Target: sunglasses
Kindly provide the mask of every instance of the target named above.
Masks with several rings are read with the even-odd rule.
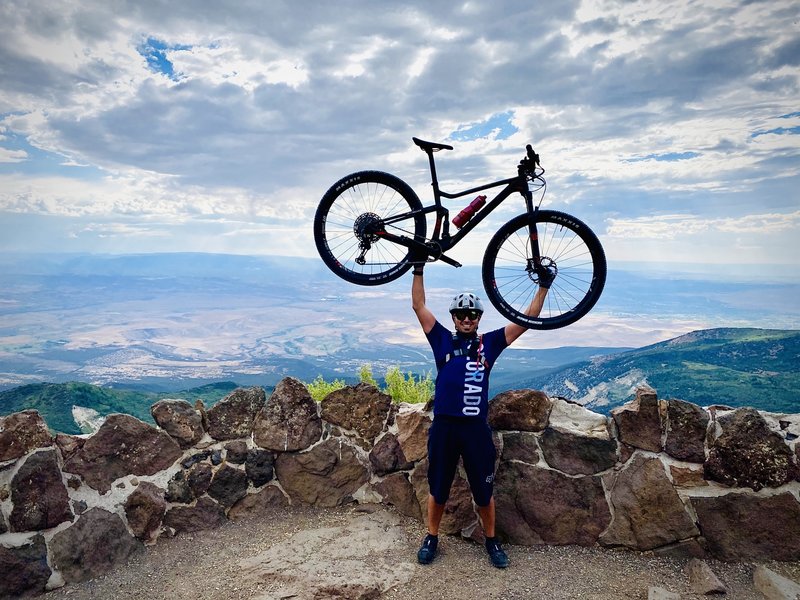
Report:
[[[464,321],[468,316],[470,320],[475,321],[480,318],[482,313],[476,310],[457,310],[452,313],[458,321]]]

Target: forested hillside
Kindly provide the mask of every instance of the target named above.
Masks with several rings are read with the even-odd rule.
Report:
[[[800,412],[800,331],[739,328],[721,328],[698,331],[647,347],[576,363],[540,376],[521,382],[521,386],[545,390],[549,394],[562,396],[579,402],[595,410],[605,412],[631,399],[636,386],[645,383],[656,389],[660,397],[681,399],[701,405],[722,404],[733,406],[751,406],[762,410],[778,412]]]
[[[93,410],[103,416],[113,413],[123,413],[132,415],[146,422],[154,423],[150,413],[150,406],[163,398],[178,398],[185,399],[193,404],[198,399],[203,401],[206,407],[213,405],[237,386],[233,382],[221,382],[178,392],[160,393],[104,387],[78,382],[56,384],[50,383],[31,384],[0,392],[0,416],[28,409],[38,410],[43,416],[52,431],[79,435],[82,431],[73,418],[72,410],[74,406]]]

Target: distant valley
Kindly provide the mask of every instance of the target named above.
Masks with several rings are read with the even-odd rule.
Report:
[[[8,255],[0,256],[0,391],[31,384],[79,382],[114,392],[128,390],[145,396],[123,402],[144,414],[153,395],[173,394],[220,382],[271,387],[287,375],[309,382],[318,376],[353,382],[362,364],[370,364],[377,378],[395,365],[404,372],[425,373],[434,368],[430,350],[411,311],[408,278],[373,288],[356,286],[338,279],[317,259],[199,254],[92,255]],[[637,383],[648,382],[664,397],[678,397],[700,403],[746,403],[784,409],[796,403],[796,334],[800,327],[800,285],[791,281],[748,282],[727,277],[665,271],[625,271],[612,264],[605,290],[595,309],[577,324],[558,330],[528,332],[503,355],[492,375],[492,393],[519,387],[535,387],[580,401],[601,412],[624,400]],[[426,270],[428,304],[444,323],[450,298],[457,292],[468,288],[482,293],[479,267],[456,268],[435,264]],[[481,324],[483,332],[506,324],[491,307]],[[722,336],[715,347],[707,330],[748,332],[743,339]],[[120,409],[109,397],[96,403],[98,414]],[[68,405],[66,422],[74,421],[68,393],[57,396]],[[11,405],[0,403],[0,413],[11,411]],[[753,329],[769,331],[758,339]],[[763,338],[784,335],[781,341]]]

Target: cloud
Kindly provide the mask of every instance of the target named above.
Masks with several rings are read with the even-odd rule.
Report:
[[[437,155],[441,180],[451,189],[512,175],[526,143],[534,143],[548,171],[548,201],[591,222],[633,228],[666,212],[693,214],[722,232],[721,220],[794,213],[789,199],[800,178],[800,117],[796,111],[800,80],[797,30],[784,25],[797,15],[792,0],[746,3],[722,0],[714,3],[602,0],[572,0],[543,6],[521,0],[434,4],[420,0],[375,7],[353,0],[311,6],[287,2],[194,5],[122,2],[106,5],[78,0],[38,4],[9,0],[0,11],[0,131],[10,135],[0,141],[0,211],[71,217],[138,218],[181,222],[186,249],[197,249],[190,222],[202,230],[211,218],[225,232],[225,221],[238,221],[247,232],[294,220],[298,229],[311,219],[315,204],[330,184],[349,171],[370,168],[397,172],[425,197],[429,186],[425,158],[410,142],[411,135],[454,143],[456,151]],[[487,232],[522,207],[518,204],[486,222]],[[667,239],[664,223],[650,226],[651,239]],[[308,243],[295,236],[289,246],[303,249]]]

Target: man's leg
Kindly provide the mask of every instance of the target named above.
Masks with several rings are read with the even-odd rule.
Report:
[[[492,497],[488,505],[483,507],[479,506],[478,509],[485,536],[491,538],[495,537],[495,529],[496,511],[494,498]]]
[[[438,536],[440,523],[444,513],[445,505],[437,503],[433,495],[429,494],[427,502],[427,519],[428,533],[435,536]]]

